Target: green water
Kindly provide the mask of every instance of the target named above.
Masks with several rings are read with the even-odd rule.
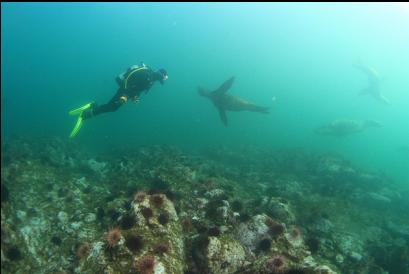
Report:
[[[156,84],[148,95],[142,97],[139,105],[127,104],[116,112],[103,115],[88,121],[75,140],[94,149],[104,149],[114,146],[168,144],[194,150],[209,144],[224,144],[233,145],[250,144],[277,148],[296,147],[319,152],[337,152],[361,167],[382,172],[404,186],[409,183],[409,157],[396,149],[409,144],[409,31],[409,8],[407,4],[252,4],[248,3],[232,4],[203,3],[171,4],[97,3],[87,4],[71,3],[57,4],[1,3],[1,41],[2,139],[17,136],[60,136],[67,139],[76,119],[67,115],[69,110],[93,100],[103,103],[109,100],[117,88],[114,78],[128,67],[141,61],[155,68],[167,68],[169,79],[164,86]],[[197,95],[197,85],[214,89],[233,74],[236,78],[231,93],[272,108],[269,115],[248,112],[228,113],[230,127],[224,128],[212,103]],[[361,120],[370,119],[379,120],[385,126],[341,138],[314,135],[314,128],[340,118]],[[391,105],[383,105],[370,97],[357,95],[367,84],[366,76],[352,66],[358,59],[377,69],[381,76],[383,94],[391,101]]]

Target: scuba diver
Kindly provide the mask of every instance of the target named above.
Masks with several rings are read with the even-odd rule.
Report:
[[[115,111],[129,100],[131,100],[136,103],[139,102],[139,97],[144,90],[146,94],[157,80],[163,85],[168,78],[168,75],[165,69],[161,69],[154,71],[149,67],[142,63],[140,66],[132,66],[125,72],[116,77],[116,81],[119,87],[116,93],[109,102],[103,105],[97,105],[94,101],[69,112],[70,115],[79,115],[77,122],[69,137],[72,138],[76,136],[83,125],[83,121],[102,113],[111,112]]]

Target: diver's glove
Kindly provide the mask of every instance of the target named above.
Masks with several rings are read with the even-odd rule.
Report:
[[[129,100],[128,96],[124,95],[120,97],[118,102],[121,104],[125,104]],[[139,98],[136,94],[135,96],[131,97],[132,102],[134,103],[138,103],[139,102]]]
[[[140,100],[138,96],[134,96],[132,99],[132,102],[136,104],[137,102],[138,104]]]

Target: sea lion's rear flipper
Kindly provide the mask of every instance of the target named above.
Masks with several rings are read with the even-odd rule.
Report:
[[[362,89],[359,93],[359,95],[367,95],[372,93],[372,92],[371,88],[366,88]]]
[[[367,127],[381,127],[383,126],[381,122],[374,120],[365,120],[364,122],[364,126]]]
[[[225,126],[229,125],[228,124],[228,122],[226,112],[224,109],[219,107],[218,109],[220,117],[220,118]]]
[[[385,104],[390,105],[390,101],[385,97],[382,95],[380,95],[379,98],[381,101],[382,102]]]
[[[231,87],[234,81],[235,77],[234,76],[232,77],[223,83],[218,89],[213,92],[216,94],[221,95],[227,92]]]
[[[269,107],[265,107],[256,105],[251,103],[250,103],[246,105],[246,110],[254,112],[258,112],[268,114],[269,112]]]

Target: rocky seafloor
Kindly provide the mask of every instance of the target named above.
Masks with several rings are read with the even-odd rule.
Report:
[[[308,153],[301,150],[276,150],[247,146],[230,148],[221,146],[210,147],[192,155],[170,146],[157,146],[117,149],[94,155],[77,144],[56,138],[36,139],[18,138],[2,142],[1,160],[1,273],[167,273],[172,274],[215,273],[369,273],[409,273],[409,191],[401,188],[383,174],[361,170],[337,155]]]

